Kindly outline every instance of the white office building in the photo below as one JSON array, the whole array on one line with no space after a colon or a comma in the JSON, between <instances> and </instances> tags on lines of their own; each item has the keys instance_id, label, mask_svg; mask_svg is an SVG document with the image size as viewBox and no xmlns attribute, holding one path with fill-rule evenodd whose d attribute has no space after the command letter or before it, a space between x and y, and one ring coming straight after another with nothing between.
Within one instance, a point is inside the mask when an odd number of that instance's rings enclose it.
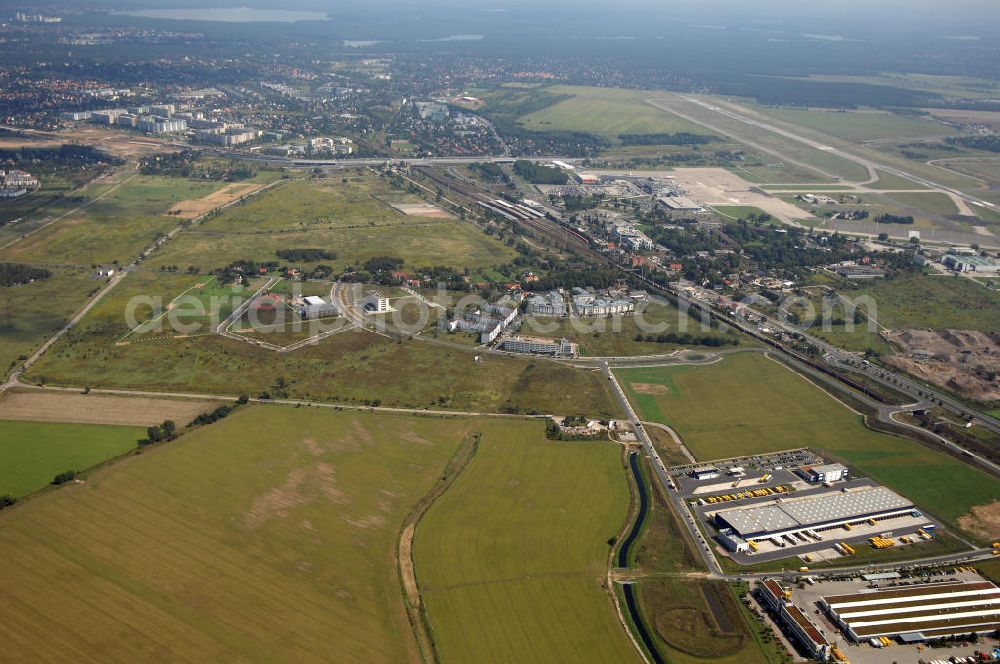
<instances>
[{"instance_id":1,"label":"white office building","mask_svg":"<svg viewBox=\"0 0 1000 664\"><path fill-rule=\"evenodd\" d=\"M392 311L389 302L389 298L377 291L370 291L366 294L363 306L366 311L373 313L382 313Z\"/></svg>"},{"instance_id":2,"label":"white office building","mask_svg":"<svg viewBox=\"0 0 1000 664\"><path fill-rule=\"evenodd\" d=\"M516 335L503 340L501 348L506 351L520 353L547 355L555 357L574 357L578 354L577 345L566 339L555 339L543 337Z\"/></svg>"}]
</instances>

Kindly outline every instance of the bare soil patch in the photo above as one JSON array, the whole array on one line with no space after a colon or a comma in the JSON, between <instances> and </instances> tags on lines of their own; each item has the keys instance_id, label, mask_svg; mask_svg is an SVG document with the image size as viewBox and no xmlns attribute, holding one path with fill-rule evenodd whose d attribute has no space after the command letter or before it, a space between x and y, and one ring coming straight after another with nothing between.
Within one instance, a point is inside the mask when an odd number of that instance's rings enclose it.
<instances>
[{"instance_id":1,"label":"bare soil patch","mask_svg":"<svg viewBox=\"0 0 1000 664\"><path fill-rule=\"evenodd\" d=\"M9 392L0 402L0 419L137 426L149 426L170 419L182 426L187 424L198 415L215 408L218 404L210 401L186 400L144 397L132 397L108 395L88 395L66 392L31 392Z\"/></svg>"},{"instance_id":2,"label":"bare soil patch","mask_svg":"<svg viewBox=\"0 0 1000 664\"><path fill-rule=\"evenodd\" d=\"M174 205L166 214L185 219L193 219L218 207L228 204L260 189L264 185L257 183L232 183L204 197L198 199L181 201Z\"/></svg>"},{"instance_id":3,"label":"bare soil patch","mask_svg":"<svg viewBox=\"0 0 1000 664\"><path fill-rule=\"evenodd\" d=\"M902 355L886 358L887 362L931 383L953 391L963 396L979 401L991 401L1000 400L1000 333L988 333L964 330L937 330L904 329L885 331L882 336L902 349Z\"/></svg>"},{"instance_id":4,"label":"bare soil patch","mask_svg":"<svg viewBox=\"0 0 1000 664\"><path fill-rule=\"evenodd\" d=\"M316 466L296 469L289 474L284 484L269 491L255 499L250 509L244 516L245 524L251 528L257 528L270 520L288 518L293 509L313 502L322 497L332 503L342 503L345 499L342 491L336 486L335 471L331 465L319 462Z\"/></svg>"},{"instance_id":5,"label":"bare soil patch","mask_svg":"<svg viewBox=\"0 0 1000 664\"><path fill-rule=\"evenodd\" d=\"M114 156L125 158L175 152L180 149L171 146L158 139L130 134L120 131L105 129L95 126L80 126L70 130L57 132L26 130L21 133L9 132L0 137L0 149L16 149L21 147L44 148L54 148L64 144L78 144L92 146Z\"/></svg>"},{"instance_id":6,"label":"bare soil patch","mask_svg":"<svg viewBox=\"0 0 1000 664\"><path fill-rule=\"evenodd\" d=\"M454 218L451 214L440 208L434 205L422 203L396 203L391 206L406 216L413 216L431 218Z\"/></svg>"},{"instance_id":7,"label":"bare soil patch","mask_svg":"<svg viewBox=\"0 0 1000 664\"><path fill-rule=\"evenodd\" d=\"M958 522L961 528L976 535L988 541L994 541L1000 538L1000 500L984 505L974 506L969 513L959 518Z\"/></svg>"},{"instance_id":8,"label":"bare soil patch","mask_svg":"<svg viewBox=\"0 0 1000 664\"><path fill-rule=\"evenodd\" d=\"M636 393L650 395L668 394L669 391L666 385L652 383L632 383L631 386Z\"/></svg>"}]
</instances>

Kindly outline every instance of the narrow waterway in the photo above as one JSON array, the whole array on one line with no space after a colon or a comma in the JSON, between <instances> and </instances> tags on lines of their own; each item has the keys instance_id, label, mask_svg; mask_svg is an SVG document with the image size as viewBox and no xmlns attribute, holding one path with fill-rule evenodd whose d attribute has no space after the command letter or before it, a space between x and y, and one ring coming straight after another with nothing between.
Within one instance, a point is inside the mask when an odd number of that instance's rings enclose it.
<instances>
[{"instance_id":1,"label":"narrow waterway","mask_svg":"<svg viewBox=\"0 0 1000 664\"><path fill-rule=\"evenodd\" d=\"M639 468L638 453L631 453L629 459L629 464L637 486L639 501L639 509L632 528L619 549L617 566L626 569L629 565L629 555L631 548L641 531L648 509L648 497L645 484Z\"/></svg>"},{"instance_id":2,"label":"narrow waterway","mask_svg":"<svg viewBox=\"0 0 1000 664\"><path fill-rule=\"evenodd\" d=\"M629 555L631 548L641 531L649 508L649 496L639 466L639 453L632 453L629 457L629 465L636 485L639 502L639 508L633 526L618 551L617 566L626 569L629 565ZM635 594L635 584L625 583L622 587L626 608L635 627L638 635L655 664L667 664L656 647L654 640L643 621Z\"/></svg>"}]
</instances>

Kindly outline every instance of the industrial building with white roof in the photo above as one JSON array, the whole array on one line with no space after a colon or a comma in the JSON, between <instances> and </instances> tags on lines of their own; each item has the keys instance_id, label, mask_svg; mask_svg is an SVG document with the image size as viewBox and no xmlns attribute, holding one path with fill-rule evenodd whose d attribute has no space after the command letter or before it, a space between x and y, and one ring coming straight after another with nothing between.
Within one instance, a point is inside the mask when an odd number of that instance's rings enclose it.
<instances>
[{"instance_id":1,"label":"industrial building with white roof","mask_svg":"<svg viewBox=\"0 0 1000 664\"><path fill-rule=\"evenodd\" d=\"M820 605L845 634L857 642L875 637L897 637L906 642L922 641L955 635L992 632L1000 628L1000 588L987 580L923 584L879 590L867 590L852 594L822 597Z\"/></svg>"},{"instance_id":2,"label":"industrial building with white roof","mask_svg":"<svg viewBox=\"0 0 1000 664\"><path fill-rule=\"evenodd\" d=\"M721 528L730 528L746 541L766 539L808 531L818 531L866 521L883 519L910 514L914 511L913 503L881 485L849 490L815 493L799 498L783 498L763 504L759 503L745 507L722 510L715 514L715 524Z\"/></svg>"}]
</instances>

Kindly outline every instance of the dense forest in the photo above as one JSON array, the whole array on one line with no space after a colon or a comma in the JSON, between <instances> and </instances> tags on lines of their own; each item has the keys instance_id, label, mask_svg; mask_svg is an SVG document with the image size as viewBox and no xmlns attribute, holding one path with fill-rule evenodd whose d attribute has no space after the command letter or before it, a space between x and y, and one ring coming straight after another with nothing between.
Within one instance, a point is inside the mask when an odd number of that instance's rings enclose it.
<instances>
[{"instance_id":1,"label":"dense forest","mask_svg":"<svg viewBox=\"0 0 1000 664\"><path fill-rule=\"evenodd\" d=\"M694 134L686 132L670 133L628 134L619 134L619 140L625 145L703 145L720 140L717 136L710 135Z\"/></svg>"}]
</instances>

